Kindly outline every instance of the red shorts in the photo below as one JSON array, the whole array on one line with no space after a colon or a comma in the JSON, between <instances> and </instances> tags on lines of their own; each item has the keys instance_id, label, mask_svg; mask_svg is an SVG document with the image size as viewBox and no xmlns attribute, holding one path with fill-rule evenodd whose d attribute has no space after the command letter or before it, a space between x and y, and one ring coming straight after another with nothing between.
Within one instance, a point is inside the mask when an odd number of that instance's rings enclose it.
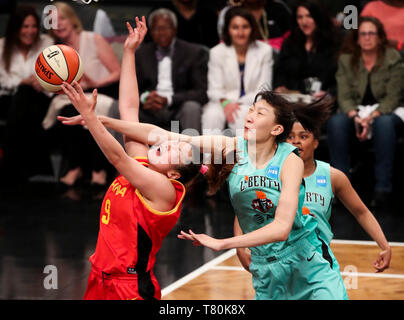
<instances>
[{"instance_id":1,"label":"red shorts","mask_svg":"<svg viewBox=\"0 0 404 320\"><path fill-rule=\"evenodd\" d=\"M88 279L87 289L84 296L83 300L132 300L161 299L161 291L157 281L154 275L139 276L137 275L122 275L113 276L97 271L93 267Z\"/></svg>"}]
</instances>

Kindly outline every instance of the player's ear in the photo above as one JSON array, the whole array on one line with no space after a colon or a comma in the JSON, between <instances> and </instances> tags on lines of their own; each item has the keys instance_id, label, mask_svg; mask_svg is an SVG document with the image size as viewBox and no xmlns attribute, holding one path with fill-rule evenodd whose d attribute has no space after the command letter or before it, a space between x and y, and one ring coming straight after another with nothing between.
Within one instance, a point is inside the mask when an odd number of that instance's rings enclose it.
<instances>
[{"instance_id":1,"label":"player's ear","mask_svg":"<svg viewBox=\"0 0 404 320\"><path fill-rule=\"evenodd\" d=\"M314 150L317 149L317 148L319 144L319 140L316 138L314 140Z\"/></svg>"},{"instance_id":2,"label":"player's ear","mask_svg":"<svg viewBox=\"0 0 404 320\"><path fill-rule=\"evenodd\" d=\"M283 133L284 129L285 128L281 125L277 124L278 125L275 125L271 132L271 134L277 136Z\"/></svg>"},{"instance_id":3,"label":"player's ear","mask_svg":"<svg viewBox=\"0 0 404 320\"><path fill-rule=\"evenodd\" d=\"M174 179L176 180L180 178L181 176L181 175L177 170L171 169L169 171L168 169L167 175L169 179Z\"/></svg>"}]
</instances>

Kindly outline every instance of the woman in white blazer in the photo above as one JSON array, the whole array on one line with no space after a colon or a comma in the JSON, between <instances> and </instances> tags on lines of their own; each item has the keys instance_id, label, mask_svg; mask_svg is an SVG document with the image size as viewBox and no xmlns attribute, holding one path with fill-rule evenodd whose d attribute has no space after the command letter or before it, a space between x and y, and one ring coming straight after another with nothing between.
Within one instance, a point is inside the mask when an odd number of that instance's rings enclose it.
<instances>
[{"instance_id":1,"label":"woman in white blazer","mask_svg":"<svg viewBox=\"0 0 404 320\"><path fill-rule=\"evenodd\" d=\"M244 129L244 120L256 94L262 88L270 89L272 87L273 51L269 44L256 40L258 36L258 27L252 14L246 8L234 7L226 12L223 38L223 42L210 49L210 57L208 65L208 95L209 101L204 107L202 118L202 124L203 134L222 134L226 126L232 130L230 134L237 135L242 134Z\"/></svg>"}]
</instances>

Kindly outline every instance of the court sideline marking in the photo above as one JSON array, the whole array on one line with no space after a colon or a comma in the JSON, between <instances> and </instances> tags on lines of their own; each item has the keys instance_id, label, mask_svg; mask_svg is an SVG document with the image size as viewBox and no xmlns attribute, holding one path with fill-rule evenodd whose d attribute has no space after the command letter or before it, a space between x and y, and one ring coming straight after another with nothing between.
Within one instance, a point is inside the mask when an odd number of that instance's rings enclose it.
<instances>
[{"instance_id":1,"label":"court sideline marking","mask_svg":"<svg viewBox=\"0 0 404 320\"><path fill-rule=\"evenodd\" d=\"M169 285L162 290L162 297L183 286L197 277L209 270L225 270L240 271L245 269L237 266L216 266L223 262L236 254L236 249L232 249L227 251L221 255L206 263L192 272L183 277ZM370 277L387 278L391 278L404 279L404 275L396 274L368 273L351 273L341 272L342 277L343 276L347 275L351 276L356 275L359 277ZM362 245L372 245L377 246L377 243L373 241L340 240L339 240L331 240L331 244L339 244ZM404 247L404 242L389 242L390 247Z\"/></svg>"}]
</instances>

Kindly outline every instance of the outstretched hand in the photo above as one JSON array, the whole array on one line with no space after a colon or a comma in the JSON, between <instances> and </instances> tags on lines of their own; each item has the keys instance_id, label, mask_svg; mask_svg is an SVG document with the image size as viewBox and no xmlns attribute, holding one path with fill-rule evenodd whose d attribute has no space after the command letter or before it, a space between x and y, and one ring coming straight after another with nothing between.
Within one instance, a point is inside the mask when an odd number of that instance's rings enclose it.
<instances>
[{"instance_id":1,"label":"outstretched hand","mask_svg":"<svg viewBox=\"0 0 404 320\"><path fill-rule=\"evenodd\" d=\"M91 97L87 97L84 93L81 86L77 81L73 81L72 85L65 82L61 85L62 89L78 112L83 116L94 113L97 101L97 89L93 90Z\"/></svg>"},{"instance_id":2,"label":"outstretched hand","mask_svg":"<svg viewBox=\"0 0 404 320\"><path fill-rule=\"evenodd\" d=\"M144 16L142 16L142 20L139 20L138 16L135 19L136 24L136 28L132 28L131 24L127 21L126 24L129 34L124 44L124 49L127 49L135 51L143 41L147 31L146 21Z\"/></svg>"},{"instance_id":3,"label":"outstretched hand","mask_svg":"<svg viewBox=\"0 0 404 320\"><path fill-rule=\"evenodd\" d=\"M191 231L193 230L189 230L189 234L181 230L181 234L177 236L180 239L193 241L193 245L196 246L204 246L209 248L215 251L218 251L223 250L222 240L216 239L209 236L205 234L196 234Z\"/></svg>"},{"instance_id":4,"label":"outstretched hand","mask_svg":"<svg viewBox=\"0 0 404 320\"><path fill-rule=\"evenodd\" d=\"M71 117L57 116L57 119L63 123L63 124L68 125L80 125L85 126L85 122L82 116L80 115L75 116Z\"/></svg>"}]
</instances>

